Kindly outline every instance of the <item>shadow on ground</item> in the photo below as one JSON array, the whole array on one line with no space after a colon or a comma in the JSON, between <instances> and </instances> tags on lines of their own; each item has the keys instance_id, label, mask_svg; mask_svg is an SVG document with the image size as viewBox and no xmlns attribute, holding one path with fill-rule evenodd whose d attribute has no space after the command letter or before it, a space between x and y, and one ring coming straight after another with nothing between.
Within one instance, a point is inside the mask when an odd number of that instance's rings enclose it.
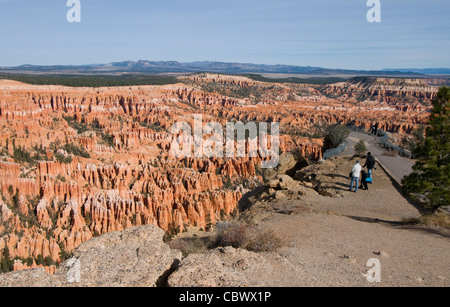
<instances>
[{"instance_id":1,"label":"shadow on ground","mask_svg":"<svg viewBox=\"0 0 450 307\"><path fill-rule=\"evenodd\" d=\"M450 232L445 229L431 228L427 226L420 225L413 222L407 221L394 221L382 220L375 218L353 216L345 215L349 218L357 221L374 224L378 224L390 227L415 231L419 232L433 235L447 239L450 239Z\"/></svg>"}]
</instances>

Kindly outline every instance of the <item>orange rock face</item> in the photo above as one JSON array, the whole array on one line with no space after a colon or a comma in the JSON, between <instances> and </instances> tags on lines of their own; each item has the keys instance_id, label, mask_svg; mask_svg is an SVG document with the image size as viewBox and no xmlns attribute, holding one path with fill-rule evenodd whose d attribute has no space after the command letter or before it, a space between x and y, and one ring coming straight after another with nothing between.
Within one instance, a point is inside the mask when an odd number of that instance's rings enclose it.
<instances>
[{"instance_id":1,"label":"orange rock face","mask_svg":"<svg viewBox=\"0 0 450 307\"><path fill-rule=\"evenodd\" d=\"M164 86L146 86L103 88L74 88L58 86L34 86L0 79L0 189L2 197L0 201L0 253L7 249L16 269L44 266L51 272L64 255L95 236L137 225L152 224L172 233L183 231L188 227L206 228L229 215L236 214L239 201L246 191L261 182L260 171L261 157L231 158L175 158L170 153L174 136L170 132L170 127L180 121L192 123L194 114L202 114L204 123L212 121L225 125L229 121L281 123L280 151L288 151L298 148L306 157L321 159L323 141L309 136L317 125L340 123L350 123L367 128L376 120L385 131L406 135L426 122L431 99L435 96L437 88L414 83L414 88L403 88L394 82L379 80L371 85L370 95L361 100L361 92L368 93L362 83L340 83L327 86L263 83L240 77L212 75L179 78L183 83Z\"/></svg>"}]
</instances>

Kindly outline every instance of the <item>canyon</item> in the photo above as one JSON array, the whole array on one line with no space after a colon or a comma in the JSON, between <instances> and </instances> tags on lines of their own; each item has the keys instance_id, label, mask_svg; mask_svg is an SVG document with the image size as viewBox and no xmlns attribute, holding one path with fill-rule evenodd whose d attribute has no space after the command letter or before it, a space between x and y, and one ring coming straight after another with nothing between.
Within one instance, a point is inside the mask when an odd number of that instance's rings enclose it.
<instances>
[{"instance_id":1,"label":"canyon","mask_svg":"<svg viewBox=\"0 0 450 307\"><path fill-rule=\"evenodd\" d=\"M328 85L261 82L246 77L215 74L196 74L178 78L180 83L160 86L134 86L91 88L79 88L54 85L31 85L9 80L0 80L0 253L13 261L13 270L43 267L50 273L55 273L58 265L82 244L104 234L128 229L135 226L154 225L168 234L176 234L192 228L206 231L218 221L235 218L239 213L239 202L245 194L262 183L261 157L251 158L175 158L170 154L172 143L179 136L170 134L170 128L177 122L192 123L196 114L201 114L206 122L254 122L280 123L280 152L289 152L296 149L306 158L315 161L322 159L323 139L316 134L321 127L337 124L350 125L367 130L374 123L398 140L410 137L414 131L427 124L429 114L438 89L431 79L357 78Z\"/></svg>"}]
</instances>

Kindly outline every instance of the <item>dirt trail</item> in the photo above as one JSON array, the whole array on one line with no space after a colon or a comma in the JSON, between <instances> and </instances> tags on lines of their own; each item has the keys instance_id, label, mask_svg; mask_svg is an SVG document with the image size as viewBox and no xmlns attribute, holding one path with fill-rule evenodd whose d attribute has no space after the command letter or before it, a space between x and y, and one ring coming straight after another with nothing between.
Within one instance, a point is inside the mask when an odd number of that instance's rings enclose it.
<instances>
[{"instance_id":1,"label":"dirt trail","mask_svg":"<svg viewBox=\"0 0 450 307\"><path fill-rule=\"evenodd\" d=\"M297 268L297 273L287 283L291 286L450 286L450 232L444 229L407 225L403 223L404 219L418 217L420 212L402 196L394 187L389 177L379 168L374 173L374 183L369 186L369 190L360 190L356 193L348 191L349 183L348 174L355 160L350 157L340 157L324 163L317 171L327 191L332 193L336 197L327 197L319 195L312 190L298 200L284 199L275 201L270 205L282 207L292 214L275 214L263 220L260 225L273 231L279 236L285 238L287 246L280 250L280 255ZM381 264L381 283L370 283L364 275L370 270L366 263L372 258L378 259Z\"/></svg>"}]
</instances>

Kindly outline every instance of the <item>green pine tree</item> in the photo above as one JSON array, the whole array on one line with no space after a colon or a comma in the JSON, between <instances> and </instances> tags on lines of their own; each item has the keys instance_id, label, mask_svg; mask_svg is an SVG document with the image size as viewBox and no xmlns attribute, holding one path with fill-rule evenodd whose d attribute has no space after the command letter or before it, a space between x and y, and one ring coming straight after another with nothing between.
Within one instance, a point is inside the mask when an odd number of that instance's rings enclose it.
<instances>
[{"instance_id":1,"label":"green pine tree","mask_svg":"<svg viewBox=\"0 0 450 307\"><path fill-rule=\"evenodd\" d=\"M414 172L403 180L403 187L405 192L414 199L422 202L427 209L436 210L440 207L450 205L450 120L449 116L450 106L450 87L441 87L438 93L438 97L433 103L433 110L430 117L429 126L426 131L426 138L415 148L414 153L418 161L414 167Z\"/></svg>"}]
</instances>

